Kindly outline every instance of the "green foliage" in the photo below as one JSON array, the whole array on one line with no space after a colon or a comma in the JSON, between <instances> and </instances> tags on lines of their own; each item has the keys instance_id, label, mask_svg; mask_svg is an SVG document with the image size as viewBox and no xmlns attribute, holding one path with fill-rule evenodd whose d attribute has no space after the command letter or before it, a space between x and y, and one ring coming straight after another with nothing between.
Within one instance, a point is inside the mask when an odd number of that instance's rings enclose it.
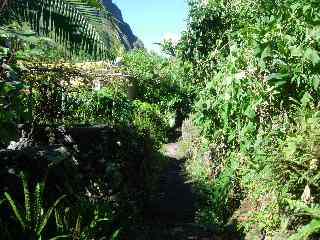
<instances>
[{"instance_id":1,"label":"green foliage","mask_svg":"<svg viewBox=\"0 0 320 240\"><path fill-rule=\"evenodd\" d=\"M132 83L136 85L137 91L136 96L139 100L154 104L158 104L164 112L165 110L174 111L182 103L188 104L187 99L191 97L192 93L188 92L187 89L190 88L190 82L185 82L188 72L188 67L182 64L180 61L172 59L166 59L157 55L154 53L150 53L140 49L141 50L130 51L124 58L124 71L132 77Z\"/></svg>"},{"instance_id":2,"label":"green foliage","mask_svg":"<svg viewBox=\"0 0 320 240\"><path fill-rule=\"evenodd\" d=\"M0 127L0 132L1 136L0 144L5 144L14 134L14 125L19 121L24 121L30 120L30 116L24 103L27 98L26 89L26 84L18 78L17 72L21 69L11 66L6 63L1 63L0 59L1 66L0 67Z\"/></svg>"},{"instance_id":3,"label":"green foliage","mask_svg":"<svg viewBox=\"0 0 320 240\"><path fill-rule=\"evenodd\" d=\"M319 112L315 112L312 116L307 116L305 113L296 119L295 126L292 126L284 142L280 146L281 151L277 157L278 161L276 172L279 177L279 181L283 183L287 186L287 190L293 197L298 198L303 194L306 184L312 188L312 196L309 197L314 199L314 201L318 202L320 190L319 187L319 174L318 170L319 166L319 155L320 133L319 129L320 123L320 117Z\"/></svg>"},{"instance_id":4,"label":"green foliage","mask_svg":"<svg viewBox=\"0 0 320 240\"><path fill-rule=\"evenodd\" d=\"M133 119L132 123L141 133L146 134L146 136L150 135L155 142L155 146L160 147L161 143L165 142L165 141L169 127L160 109L157 105L139 101L138 99L133 102Z\"/></svg>"},{"instance_id":5,"label":"green foliage","mask_svg":"<svg viewBox=\"0 0 320 240\"><path fill-rule=\"evenodd\" d=\"M83 240L90 239L97 239L109 235L110 239L117 239L121 229L114 231L112 226L113 222L113 216L112 203L107 200L96 202L89 201L91 200L86 197L81 197L77 203L71 208L70 206L62 207L55 209L55 221L57 232L68 239L79 239Z\"/></svg>"},{"instance_id":6,"label":"green foliage","mask_svg":"<svg viewBox=\"0 0 320 240\"><path fill-rule=\"evenodd\" d=\"M305 203L288 199L288 202L291 208L293 208L298 214L312 217L312 220L306 225L300 228L297 233L289 237L289 240L300 240L304 239L305 240L309 239L309 237L317 233L320 233L320 209L318 205L314 205L310 207L305 204Z\"/></svg>"},{"instance_id":7,"label":"green foliage","mask_svg":"<svg viewBox=\"0 0 320 240\"><path fill-rule=\"evenodd\" d=\"M123 71L131 75L138 92L137 99L132 101L128 99L125 84L110 79L102 89L96 90L91 88L92 81L99 79L90 72L87 76L84 69L77 68L68 62L66 68L61 62L77 60L74 56L87 58L112 56L112 38L117 34L107 32L114 27L108 12L103 8L102 1L90 0L29 1L13 0L1 4L0 23L0 122L1 146L6 147L8 142L14 138L14 134L7 134L8 125L14 130L19 123L31 123L32 130L28 137L39 137L32 131L37 131L40 125L57 125L100 124L112 126L112 130L120 128L119 138L123 130L128 141L114 141L108 149L108 158L97 161L102 168L103 176L96 177L113 190L120 191L114 194L109 192L103 195L103 199L92 195L89 191L85 194L72 191L72 196L64 201L65 195L57 199L51 206L44 197L44 183L28 181L23 174L22 183L24 190L24 206L18 197L14 199L8 192L4 193L8 208L2 211L13 211L13 218L1 220L1 237L14 239L20 232L13 232L11 227L21 225L22 237L33 239L50 239L79 239L118 239L122 233L118 226L125 222L132 222L132 217L142 203L125 194L132 193L140 197L154 187L156 176L164 163L164 159L153 154L167 138L169 128L179 124L175 122L177 115L187 114L194 96L194 89L190 79L190 64L183 64L179 59L165 59L141 50L128 53L125 57L125 65ZM71 182L82 179L79 185L85 185L89 176L80 174ZM56 190L64 192L57 185L47 190L56 197ZM123 215L114 221L114 216L120 208ZM73 153L80 155L78 147L74 144ZM76 166L88 173L88 166ZM36 147L40 146L46 148L43 143L35 143ZM96 152L105 150L99 145ZM77 82L79 76L85 78ZM130 204L130 212L125 209ZM85 190L91 187L83 186Z\"/></svg>"},{"instance_id":8,"label":"green foliage","mask_svg":"<svg viewBox=\"0 0 320 240\"><path fill-rule=\"evenodd\" d=\"M79 89L79 91L71 93L71 95L67 97L67 111L65 121L68 125L75 123L105 124L127 126L130 124L134 126L142 134L150 137L155 141L155 145L159 148L161 143L165 141L169 129L168 120L158 105L140 101L140 100L129 101L127 97L120 92L117 92L111 88L106 87L98 91L84 90Z\"/></svg>"},{"instance_id":9,"label":"green foliage","mask_svg":"<svg viewBox=\"0 0 320 240\"><path fill-rule=\"evenodd\" d=\"M71 94L65 98L67 99L66 106L66 117L65 119L67 124L76 123L87 123L96 124L100 123L109 124L128 124L130 120L132 113L132 107L130 102L122 92L117 92L111 88L105 87L100 90L96 91L89 90L83 89L76 89L70 93Z\"/></svg>"},{"instance_id":10,"label":"green foliage","mask_svg":"<svg viewBox=\"0 0 320 240\"><path fill-rule=\"evenodd\" d=\"M28 1L15 0L13 1L8 1L1 13L1 20L0 25L4 25L9 23L13 20L22 20L30 23L33 30L39 34L48 36L58 42L63 43L64 47L69 50L74 54L78 54L79 50L83 50L91 54L103 56L110 54L111 42L112 34L103 26L111 23L111 16L103 6L102 2L98 0L93 1L75 0L43 1L36 1L32 0Z\"/></svg>"},{"instance_id":11,"label":"green foliage","mask_svg":"<svg viewBox=\"0 0 320 240\"><path fill-rule=\"evenodd\" d=\"M10 62L11 64L18 60L26 60L31 61L38 62L42 61L49 62L53 59L60 59L64 54L63 49L62 51L61 46L49 38L37 36L35 32L31 30L30 25L26 23L19 24L18 22L13 22L0 28L0 44L3 50L3 53L0 57Z\"/></svg>"},{"instance_id":12,"label":"green foliage","mask_svg":"<svg viewBox=\"0 0 320 240\"><path fill-rule=\"evenodd\" d=\"M150 54L144 50L140 49L139 50L133 51L124 56L124 60L125 70L132 78L133 83L136 85L137 91L136 95L138 99L151 103L159 103L163 97L163 93L162 91L169 81L164 74L163 70L165 62L165 60L159 56L155 54Z\"/></svg>"},{"instance_id":13,"label":"green foliage","mask_svg":"<svg viewBox=\"0 0 320 240\"><path fill-rule=\"evenodd\" d=\"M177 47L177 56L192 66L193 83L197 83L197 95L193 106L194 122L201 132L196 149L191 154L191 159L198 159L193 168L189 169L191 177L194 169L197 173L199 167L206 176L197 178L212 191L207 191L207 196L212 196L212 203L217 202L222 204L203 205L212 221L216 222L222 209L233 211L238 207L246 212L245 220L242 225L246 225L246 229L257 227L271 233L279 229L287 214L286 209L282 203L284 198L297 199L305 197L307 201L318 203L318 160L317 149L319 144L318 121L319 96L320 92L318 81L319 76L319 4L312 0L286 1L253 1L249 0L231 1L207 1L189 1L190 8L188 26ZM221 218L219 223L224 223L229 220ZM230 179L234 179L236 184L231 184ZM233 194L241 190L241 194ZM240 198L244 198L241 205ZM310 189L311 196L307 194Z\"/></svg>"},{"instance_id":14,"label":"green foliage","mask_svg":"<svg viewBox=\"0 0 320 240\"><path fill-rule=\"evenodd\" d=\"M125 54L122 71L129 75L128 83L134 92L133 100L129 100L124 85L107 85L101 90L93 90L88 86L69 87L60 83L72 75L60 73L26 74L26 81L22 85L18 74L23 71L16 60L38 58L49 53L56 56L48 39L34 38L36 32L59 40L63 47L71 51L83 50L90 53L103 54L107 47L99 29L108 16L99 1L60 0L58 1L27 1L31 6L21 5L14 12L24 20L30 20L30 11L34 9L36 19L30 22L33 32L14 24L0 28L1 42L0 57L10 59L0 70L0 91L4 97L0 99L0 104L12 111L0 111L0 124L13 123L29 118L38 123L91 124L106 124L114 126L133 126L144 139L140 146L149 152L149 135L154 146L158 147L165 141L170 127L180 127L180 120L192 111L192 116L182 127L182 140L180 145L184 147L184 154L188 159L186 165L190 177L202 197L198 216L199 221L223 225L229 221L235 210L239 209L239 216L234 216L247 231L256 228L271 235L275 232L294 230L302 226L291 239L305 239L319 232L319 222L318 209L320 193L319 185L320 137L319 105L320 93L320 53L319 5L317 0L289 0L277 1L229 0L189 1L190 10L187 28L177 46L165 42L162 47L172 56L167 59L140 49ZM60 233L76 239L99 238L99 230L102 224L110 237L119 235L110 225L110 210L108 206L102 209L96 204L88 206L79 206L79 213L74 215L68 207L55 211L57 228ZM24 227L33 217L32 212L23 214L10 196L5 194L17 218ZM31 208L32 200L40 197L40 186L31 194L25 186L25 209ZM148 164L141 162L141 175L148 176ZM293 214L287 203L301 210L304 214ZM119 168L118 163L110 164L107 173ZM28 99L26 89L32 85L33 90ZM82 43L75 45L78 33ZM14 47L5 46L8 38ZM53 28L48 22L53 21L57 27ZM26 102L33 103L28 105L30 111L26 111ZM11 4L18 4L22 1L11 1ZM39 48L32 46L36 42ZM45 17L39 18L42 13Z\"/></svg>"},{"instance_id":15,"label":"green foliage","mask_svg":"<svg viewBox=\"0 0 320 240\"><path fill-rule=\"evenodd\" d=\"M52 206L45 211L43 205L43 199L44 183L36 183L35 190L31 193L29 190L28 181L25 174L22 171L21 176L24 192L25 201L25 205L24 209L20 208L17 201L14 201L10 194L7 192L4 193L5 197L14 213L15 218L17 219L20 224L23 231L27 238L37 239L41 239L42 233L48 222L54 210L58 205L66 196L64 194L60 197L54 202Z\"/></svg>"},{"instance_id":16,"label":"green foliage","mask_svg":"<svg viewBox=\"0 0 320 240\"><path fill-rule=\"evenodd\" d=\"M231 9L229 1L226 6L225 1L205 1L189 0L189 15L188 28L183 34L179 45L178 46L178 55L184 60L191 61L195 65L201 64L201 60L211 60L210 55L216 46L220 46L224 45L226 40L224 34L226 30L232 21L230 14ZM224 54L220 50L219 54Z\"/></svg>"}]
</instances>

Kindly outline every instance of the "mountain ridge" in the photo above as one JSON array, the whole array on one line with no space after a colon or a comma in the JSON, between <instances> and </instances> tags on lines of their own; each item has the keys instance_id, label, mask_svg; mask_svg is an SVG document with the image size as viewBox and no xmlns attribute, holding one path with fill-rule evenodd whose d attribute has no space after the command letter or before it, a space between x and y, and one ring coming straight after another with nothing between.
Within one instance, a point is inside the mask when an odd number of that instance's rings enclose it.
<instances>
[{"instance_id":1,"label":"mountain ridge","mask_svg":"<svg viewBox=\"0 0 320 240\"><path fill-rule=\"evenodd\" d=\"M122 12L118 6L110 0L103 0L104 5L110 12L115 19L117 25L119 29L118 33L122 43L127 50L137 48L144 48L144 44L143 43L133 32L130 26L127 22L124 21L123 17Z\"/></svg>"}]
</instances>

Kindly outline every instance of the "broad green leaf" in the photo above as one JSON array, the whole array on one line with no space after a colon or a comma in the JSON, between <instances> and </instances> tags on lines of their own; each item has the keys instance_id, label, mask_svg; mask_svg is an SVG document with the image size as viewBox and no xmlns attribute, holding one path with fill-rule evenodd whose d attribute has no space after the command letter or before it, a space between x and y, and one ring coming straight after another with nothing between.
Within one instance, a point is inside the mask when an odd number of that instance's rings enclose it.
<instances>
[{"instance_id":1,"label":"broad green leaf","mask_svg":"<svg viewBox=\"0 0 320 240\"><path fill-rule=\"evenodd\" d=\"M246 109L244 113L248 118L253 119L256 117L256 112L254 111L252 106L250 104Z\"/></svg>"},{"instance_id":2,"label":"broad green leaf","mask_svg":"<svg viewBox=\"0 0 320 240\"><path fill-rule=\"evenodd\" d=\"M2 89L5 94L6 94L13 90L14 88L11 84L7 84L7 83L3 85Z\"/></svg>"},{"instance_id":3,"label":"broad green leaf","mask_svg":"<svg viewBox=\"0 0 320 240\"><path fill-rule=\"evenodd\" d=\"M287 79L289 75L287 74L277 73L273 73L269 75L267 79L277 87L279 87L287 83Z\"/></svg>"},{"instance_id":4,"label":"broad green leaf","mask_svg":"<svg viewBox=\"0 0 320 240\"><path fill-rule=\"evenodd\" d=\"M320 64L320 57L318 53L319 52L311 48L308 48L305 50L304 57L307 59L311 61L314 66L318 64L319 62Z\"/></svg>"},{"instance_id":5,"label":"broad green leaf","mask_svg":"<svg viewBox=\"0 0 320 240\"><path fill-rule=\"evenodd\" d=\"M272 57L272 51L270 47L268 47L270 46L266 47L263 51L261 55L261 59L264 59L268 57Z\"/></svg>"},{"instance_id":6,"label":"broad green leaf","mask_svg":"<svg viewBox=\"0 0 320 240\"><path fill-rule=\"evenodd\" d=\"M320 208L318 207L310 207L306 204L304 202L290 199L284 199L288 202L291 209L295 209L302 214L310 216L314 218L320 218Z\"/></svg>"},{"instance_id":7,"label":"broad green leaf","mask_svg":"<svg viewBox=\"0 0 320 240\"><path fill-rule=\"evenodd\" d=\"M29 223L31 223L31 221L32 215L31 217L32 212L30 198L30 193L28 185L27 176L22 171L21 173L21 177L23 186L25 202L26 220Z\"/></svg>"},{"instance_id":8,"label":"broad green leaf","mask_svg":"<svg viewBox=\"0 0 320 240\"><path fill-rule=\"evenodd\" d=\"M271 80L282 80L288 77L288 74L277 73L273 73L269 75L268 78L269 82Z\"/></svg>"},{"instance_id":9,"label":"broad green leaf","mask_svg":"<svg viewBox=\"0 0 320 240\"><path fill-rule=\"evenodd\" d=\"M313 75L311 79L312 79L312 83L313 83L314 90L318 90L320 83L320 75L316 74L314 75Z\"/></svg>"},{"instance_id":10,"label":"broad green leaf","mask_svg":"<svg viewBox=\"0 0 320 240\"><path fill-rule=\"evenodd\" d=\"M112 236L110 240L113 240L117 239L118 236L121 230L122 229L119 229L115 231Z\"/></svg>"},{"instance_id":11,"label":"broad green leaf","mask_svg":"<svg viewBox=\"0 0 320 240\"><path fill-rule=\"evenodd\" d=\"M303 96L301 100L302 105L305 106L314 99L312 97L307 91Z\"/></svg>"},{"instance_id":12,"label":"broad green leaf","mask_svg":"<svg viewBox=\"0 0 320 240\"><path fill-rule=\"evenodd\" d=\"M320 39L320 26L315 26L310 32L309 36L315 40L315 41L319 41Z\"/></svg>"},{"instance_id":13,"label":"broad green leaf","mask_svg":"<svg viewBox=\"0 0 320 240\"><path fill-rule=\"evenodd\" d=\"M51 238L49 240L65 239L71 239L71 235L70 234L68 235L62 235Z\"/></svg>"},{"instance_id":14,"label":"broad green leaf","mask_svg":"<svg viewBox=\"0 0 320 240\"><path fill-rule=\"evenodd\" d=\"M42 201L43 195L41 189L43 184L42 184L38 182L35 187L34 193L33 196L34 206L33 221L34 221L36 225L38 225L41 217L41 213L43 209L42 208Z\"/></svg>"},{"instance_id":15,"label":"broad green leaf","mask_svg":"<svg viewBox=\"0 0 320 240\"><path fill-rule=\"evenodd\" d=\"M96 222L107 222L111 220L108 218L100 218L102 219L97 219Z\"/></svg>"},{"instance_id":16,"label":"broad green leaf","mask_svg":"<svg viewBox=\"0 0 320 240\"><path fill-rule=\"evenodd\" d=\"M289 48L291 53L291 56L294 57L302 57L303 55L303 49L300 47L293 46Z\"/></svg>"},{"instance_id":17,"label":"broad green leaf","mask_svg":"<svg viewBox=\"0 0 320 240\"><path fill-rule=\"evenodd\" d=\"M293 142L289 142L287 147L286 147L285 151L284 151L287 156L287 158L291 158L294 154L296 151L297 147L295 143Z\"/></svg>"}]
</instances>

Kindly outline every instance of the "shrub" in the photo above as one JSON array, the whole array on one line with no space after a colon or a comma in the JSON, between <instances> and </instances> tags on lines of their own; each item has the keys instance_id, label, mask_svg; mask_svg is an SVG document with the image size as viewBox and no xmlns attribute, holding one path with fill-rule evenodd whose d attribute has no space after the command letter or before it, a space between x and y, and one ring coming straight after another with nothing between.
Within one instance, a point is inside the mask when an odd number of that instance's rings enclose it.
<instances>
[{"instance_id":1,"label":"shrub","mask_svg":"<svg viewBox=\"0 0 320 240\"><path fill-rule=\"evenodd\" d=\"M136 86L137 90L137 99L144 102L159 105L162 111L169 113L180 111L185 114L189 111L191 102L194 94L191 83L189 80L191 76L189 76L189 68L187 64L182 64L178 59L167 59L159 56L153 53L149 53L144 50L136 50L128 53L124 58L124 71L132 77L132 80Z\"/></svg>"},{"instance_id":2,"label":"shrub","mask_svg":"<svg viewBox=\"0 0 320 240\"><path fill-rule=\"evenodd\" d=\"M101 123L106 124L113 124L126 125L128 124L132 114L132 107L130 102L124 94L115 91L111 88L105 87L100 90L96 91L89 90L83 89L76 89L76 91L71 92L67 98L66 117L66 123L70 124L73 123L86 123L97 124Z\"/></svg>"},{"instance_id":3,"label":"shrub","mask_svg":"<svg viewBox=\"0 0 320 240\"><path fill-rule=\"evenodd\" d=\"M138 130L140 132L146 136L150 135L150 137L154 140L155 146L160 147L161 143L165 142L167 135L169 129L168 122L158 105L148 103L139 101L138 99L133 102L133 116L132 123Z\"/></svg>"},{"instance_id":4,"label":"shrub","mask_svg":"<svg viewBox=\"0 0 320 240\"><path fill-rule=\"evenodd\" d=\"M188 26L177 48L177 55L192 66L193 82L197 83L198 91L193 107L194 115L194 122L201 132L200 142L195 152L209 152L198 156L198 161L194 168L201 166L205 169L201 174L212 173L205 181L208 196L212 204L205 210L214 222L226 223L228 219L219 217L221 209L231 210L230 215L237 207L237 203L243 197L243 206L250 201L249 217L245 218L246 229L255 228L258 223L260 229L269 232L278 231L289 215L283 202L285 198L298 199L311 193L308 200L316 199L319 193L316 173L312 169L317 167L317 154L318 136L317 109L319 105L319 66L320 62L319 51L319 6L314 0L289 1L260 1L243 0L239 1L189 1L190 8ZM300 218L295 217L289 221L298 221ZM190 168L191 176L194 169ZM204 178L198 177L199 182Z\"/></svg>"}]
</instances>

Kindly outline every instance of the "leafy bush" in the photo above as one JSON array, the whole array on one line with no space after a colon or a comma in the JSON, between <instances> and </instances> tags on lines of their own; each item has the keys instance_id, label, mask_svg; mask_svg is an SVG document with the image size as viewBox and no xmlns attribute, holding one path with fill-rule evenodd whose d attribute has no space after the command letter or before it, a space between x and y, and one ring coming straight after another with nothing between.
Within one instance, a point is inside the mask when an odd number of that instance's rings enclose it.
<instances>
[{"instance_id":1,"label":"leafy bush","mask_svg":"<svg viewBox=\"0 0 320 240\"><path fill-rule=\"evenodd\" d=\"M302 195L310 201L316 201L319 191L317 187L318 174L313 170L317 165L318 125L316 116L319 105L319 66L320 62L319 51L319 4L312 0L287 1L253 1L249 0L233 1L190 1L189 24L177 48L177 55L192 66L193 82L197 83L198 93L193 106L194 122L201 132L195 152L202 152L198 157L198 163L188 171L192 172L202 166L202 174L208 174L203 183L209 191L207 193L212 204L208 207L204 206L214 222L226 223L229 219L217 217L223 208L231 212L236 209L240 199L244 198L240 207L247 210L243 223L247 230L257 227L261 230L266 230L269 234L280 229L280 225L287 219L284 198L299 199ZM204 179L198 175L198 180ZM310 189L311 195L307 196Z\"/></svg>"},{"instance_id":2,"label":"leafy bush","mask_svg":"<svg viewBox=\"0 0 320 240\"><path fill-rule=\"evenodd\" d=\"M138 99L133 102L133 118L132 123L143 135L144 133L147 137L149 134L155 143L155 146L160 147L161 143L165 142L169 128L168 123L164 117L158 105L148 103L139 101Z\"/></svg>"},{"instance_id":3,"label":"leafy bush","mask_svg":"<svg viewBox=\"0 0 320 240\"><path fill-rule=\"evenodd\" d=\"M78 89L74 91L67 97L66 110L66 121L68 124L75 123L88 123L95 124L99 123L108 124L128 124L132 114L132 107L130 101L122 93L116 92L111 88L105 87L100 90L96 91L82 89Z\"/></svg>"},{"instance_id":4,"label":"leafy bush","mask_svg":"<svg viewBox=\"0 0 320 240\"><path fill-rule=\"evenodd\" d=\"M174 113L180 109L185 114L189 111L190 105L192 101L194 93L191 84L188 65L182 63L176 59L166 59L153 53L149 53L144 50L136 50L128 53L124 58L124 71L132 77L131 81L136 85L136 99L153 104L158 104L163 112L170 113Z\"/></svg>"},{"instance_id":5,"label":"leafy bush","mask_svg":"<svg viewBox=\"0 0 320 240\"><path fill-rule=\"evenodd\" d=\"M82 196L73 208L69 206L60 207L55 209L55 222L58 233L66 239L81 239L85 240L101 238L107 235L112 239L117 239L120 229L114 230L112 225L113 221L112 203L107 200L96 202L91 201L90 199L85 196Z\"/></svg>"}]
</instances>

